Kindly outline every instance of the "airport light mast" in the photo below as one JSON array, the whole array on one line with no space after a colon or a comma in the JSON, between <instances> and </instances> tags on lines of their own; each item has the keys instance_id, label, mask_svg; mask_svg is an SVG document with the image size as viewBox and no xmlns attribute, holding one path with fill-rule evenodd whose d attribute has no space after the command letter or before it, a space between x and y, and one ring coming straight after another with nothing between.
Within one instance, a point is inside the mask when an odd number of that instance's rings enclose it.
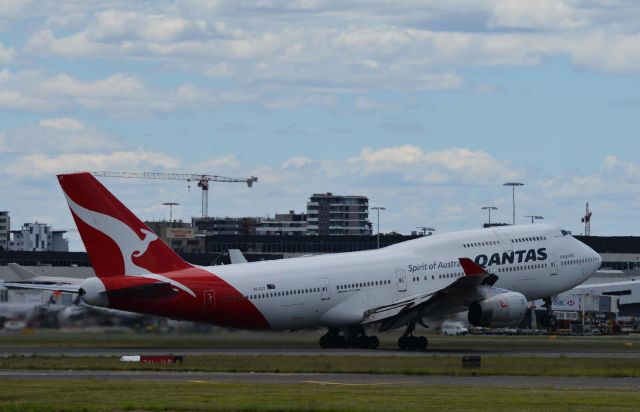
<instances>
[{"instance_id":1,"label":"airport light mast","mask_svg":"<svg viewBox=\"0 0 640 412\"><path fill-rule=\"evenodd\" d=\"M481 206L481 210L487 210L488 212L488 223L490 227L491 225L491 211L493 210L497 210L498 208L494 206L483 206L482 208Z\"/></svg>"},{"instance_id":2,"label":"airport light mast","mask_svg":"<svg viewBox=\"0 0 640 412\"><path fill-rule=\"evenodd\" d=\"M524 184L519 182L508 182L503 184L503 186L512 187L512 192L513 212L513 225L515 225L515 213L516 215L515 208L515 187L524 186Z\"/></svg>"},{"instance_id":3,"label":"airport light mast","mask_svg":"<svg viewBox=\"0 0 640 412\"><path fill-rule=\"evenodd\" d=\"M380 225L379 227L380 219L380 211L382 210L386 210L386 208L381 206L374 206L376 207L371 207L372 210L376 210L377 212L377 247L379 250L380 246Z\"/></svg>"},{"instance_id":4,"label":"airport light mast","mask_svg":"<svg viewBox=\"0 0 640 412\"><path fill-rule=\"evenodd\" d=\"M245 183L250 189L254 182L258 182L258 178L254 176L247 178L234 178L214 175L198 174L157 173L149 172L125 172L103 171L92 172L93 176L104 177L131 178L170 180L181 180L189 182L195 181L202 191L202 217L208 217L208 195L210 182L235 183Z\"/></svg>"},{"instance_id":5,"label":"airport light mast","mask_svg":"<svg viewBox=\"0 0 640 412\"><path fill-rule=\"evenodd\" d=\"M523 217L531 218L531 223L533 224L535 220L545 219L544 218L543 216L535 215L528 215Z\"/></svg>"},{"instance_id":6,"label":"airport light mast","mask_svg":"<svg viewBox=\"0 0 640 412\"><path fill-rule=\"evenodd\" d=\"M173 221L172 217L173 207L175 206L179 206L180 204L181 203L173 202L166 202L162 204L169 207L169 217L170 227L174 226L173 225Z\"/></svg>"}]
</instances>

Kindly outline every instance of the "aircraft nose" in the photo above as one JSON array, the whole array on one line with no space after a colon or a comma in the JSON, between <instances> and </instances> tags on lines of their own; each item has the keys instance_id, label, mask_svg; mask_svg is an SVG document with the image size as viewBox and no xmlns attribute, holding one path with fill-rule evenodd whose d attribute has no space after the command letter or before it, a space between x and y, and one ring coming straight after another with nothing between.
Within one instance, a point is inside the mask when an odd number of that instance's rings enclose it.
<instances>
[{"instance_id":1,"label":"aircraft nose","mask_svg":"<svg viewBox=\"0 0 640 412\"><path fill-rule=\"evenodd\" d=\"M593 255L595 263L595 270L601 269L600 268L602 264L602 258L597 252L593 251Z\"/></svg>"}]
</instances>

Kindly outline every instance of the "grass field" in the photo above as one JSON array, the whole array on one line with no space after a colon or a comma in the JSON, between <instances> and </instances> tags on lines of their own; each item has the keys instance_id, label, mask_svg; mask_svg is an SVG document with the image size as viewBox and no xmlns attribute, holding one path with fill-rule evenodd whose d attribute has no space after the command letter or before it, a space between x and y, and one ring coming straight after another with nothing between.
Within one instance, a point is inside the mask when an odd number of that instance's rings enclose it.
<instances>
[{"instance_id":1,"label":"grass field","mask_svg":"<svg viewBox=\"0 0 640 412\"><path fill-rule=\"evenodd\" d=\"M218 355L216 356L187 356L183 362L173 365L162 365L122 362L113 357L27 357L17 356L0 358L0 369L9 370L149 370L176 371L223 372L331 373L468 376L476 375L538 376L592 376L615 377L640 377L640 358L627 359L605 358L577 358L555 357L550 358L483 356L481 369L462 369L460 357L427 356L416 358L410 357L318 356L286 356Z\"/></svg>"},{"instance_id":2,"label":"grass field","mask_svg":"<svg viewBox=\"0 0 640 412\"><path fill-rule=\"evenodd\" d=\"M424 410L525 411L608 410L612 411L639 410L640 392L636 389L593 389L458 387L444 386L277 384L233 384L204 381L180 382L153 382L105 380L25 380L0 380L0 411L204 411L215 410L270 411L277 410L339 411L420 411ZM482 336L450 337L430 336L430 348L440 352L437 356L427 353L411 357L386 355L368 356L361 353L357 356L295 355L281 356L242 354L200 356L188 355L182 363L165 366L123 363L116 357L74 357L16 356L0 357L0 369L23 370L161 370L165 371L367 373L372 374L435 375L579 376L640 377L640 337L569 337L527 336L520 337ZM262 333L218 331L207 334L136 334L129 332L38 331L28 334L0 334L0 348L120 348L144 353L144 349L162 348L177 354L188 348L275 348L282 349L317 348L317 339L324 332ZM590 352L637 353L638 357L614 358L507 356L510 351L570 353L574 351ZM455 356L455 350L483 353L481 370L461 369L460 356ZM396 334L379 334L384 347L395 348Z\"/></svg>"},{"instance_id":3,"label":"grass field","mask_svg":"<svg viewBox=\"0 0 640 412\"><path fill-rule=\"evenodd\" d=\"M142 333L138 334L126 331L106 332L88 332L80 330L60 331L47 331L39 330L32 333L16 333L0 335L0 347L7 348L42 347L125 348L169 348L178 350L182 348L279 348L283 349L318 348L318 339L325 331L273 332L254 332L217 330L204 334L191 333L187 334L174 333L168 334ZM429 335L429 349L438 350L470 350L481 351L510 350L541 352L556 352L577 350L596 351L614 351L640 353L640 336L591 337L547 336L480 336L448 337L437 335ZM383 348L395 348L399 332L378 334Z\"/></svg>"},{"instance_id":4,"label":"grass field","mask_svg":"<svg viewBox=\"0 0 640 412\"><path fill-rule=\"evenodd\" d=\"M582 410L609 411L636 411L640 402L640 391L616 389L556 389L552 388L534 389L455 387L445 387L362 385L348 386L305 384L279 385L229 384L210 382L171 382L55 381L21 380L0 382L0 410L8 412L29 411L84 411L88 412L109 411L274 411L421 411L425 410L470 411L559 411Z\"/></svg>"}]
</instances>

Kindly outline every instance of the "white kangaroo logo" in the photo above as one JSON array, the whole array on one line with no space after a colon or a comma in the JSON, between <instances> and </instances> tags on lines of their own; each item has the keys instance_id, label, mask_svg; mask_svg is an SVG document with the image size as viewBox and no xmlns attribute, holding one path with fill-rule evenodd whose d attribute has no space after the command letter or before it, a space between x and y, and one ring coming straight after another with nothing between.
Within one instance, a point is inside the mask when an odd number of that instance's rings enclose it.
<instances>
[{"instance_id":1,"label":"white kangaroo logo","mask_svg":"<svg viewBox=\"0 0 640 412\"><path fill-rule=\"evenodd\" d=\"M149 270L137 265L133 262L133 257L139 258L146 253L150 243L158 239L157 234L145 229L139 229L142 234L144 234L144 239L141 240L134 230L121 221L108 215L87 209L76 203L65 193L65 196L73 212L85 223L109 237L114 241L120 250L125 265L124 270L125 276L138 276L158 280L169 283L195 297L195 293L190 289L184 285L174 280L158 274L150 273Z\"/></svg>"}]
</instances>

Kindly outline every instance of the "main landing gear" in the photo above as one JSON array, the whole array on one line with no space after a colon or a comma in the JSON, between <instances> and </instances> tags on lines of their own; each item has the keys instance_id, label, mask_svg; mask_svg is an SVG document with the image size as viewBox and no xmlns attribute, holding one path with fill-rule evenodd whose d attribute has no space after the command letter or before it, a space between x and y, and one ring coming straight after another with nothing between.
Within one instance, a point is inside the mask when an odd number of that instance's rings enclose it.
<instances>
[{"instance_id":1,"label":"main landing gear","mask_svg":"<svg viewBox=\"0 0 640 412\"><path fill-rule=\"evenodd\" d=\"M320 338L319 343L322 348L348 348L371 349L377 349L379 345L379 339L375 336L367 336L362 328L348 329L344 335L340 334L340 330L336 328L330 328L328 332Z\"/></svg>"},{"instance_id":2,"label":"main landing gear","mask_svg":"<svg viewBox=\"0 0 640 412\"><path fill-rule=\"evenodd\" d=\"M398 340L398 346L401 350L416 351L425 351L428 345L428 339L424 336L414 336L413 334L415 327L416 322L414 321L407 325L407 328L405 332Z\"/></svg>"},{"instance_id":3,"label":"main landing gear","mask_svg":"<svg viewBox=\"0 0 640 412\"><path fill-rule=\"evenodd\" d=\"M551 330L555 330L557 323L556 317L553 314L551 298L549 297L543 299L544 301L544 306L547 310L541 318L540 322L542 326L550 329Z\"/></svg>"}]
</instances>

